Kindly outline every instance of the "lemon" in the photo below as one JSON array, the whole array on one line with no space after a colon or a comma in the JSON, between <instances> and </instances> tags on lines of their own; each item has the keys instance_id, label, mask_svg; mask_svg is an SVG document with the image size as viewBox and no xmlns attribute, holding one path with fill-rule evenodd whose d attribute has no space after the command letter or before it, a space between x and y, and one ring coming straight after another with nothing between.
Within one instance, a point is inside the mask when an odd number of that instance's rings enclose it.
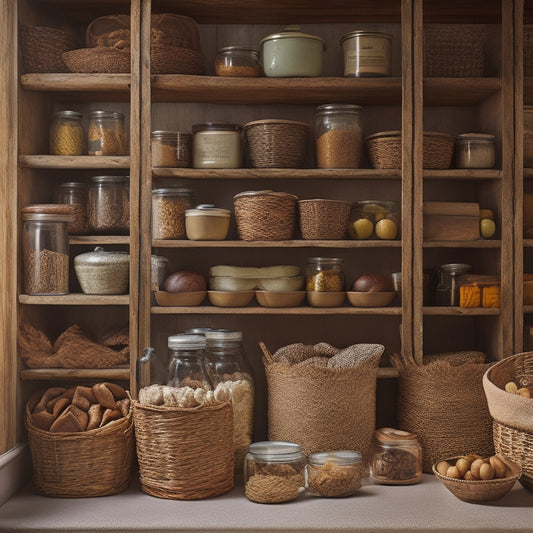
<instances>
[{"instance_id":1,"label":"lemon","mask_svg":"<svg viewBox=\"0 0 533 533\"><path fill-rule=\"evenodd\" d=\"M372 223L369 219L361 218L354 221L350 228L349 232L351 237L355 239L369 239L373 232L374 228Z\"/></svg>"},{"instance_id":2,"label":"lemon","mask_svg":"<svg viewBox=\"0 0 533 533\"><path fill-rule=\"evenodd\" d=\"M493 220L486 218L487 219L482 219L480 222L480 229L482 237L486 239L490 238L495 234L496 228L495 222Z\"/></svg>"},{"instance_id":3,"label":"lemon","mask_svg":"<svg viewBox=\"0 0 533 533\"><path fill-rule=\"evenodd\" d=\"M376 234L379 239L388 240L392 240L396 238L398 233L398 229L396 224L393 220L384 218L385 219L379 220L376 224Z\"/></svg>"}]
</instances>

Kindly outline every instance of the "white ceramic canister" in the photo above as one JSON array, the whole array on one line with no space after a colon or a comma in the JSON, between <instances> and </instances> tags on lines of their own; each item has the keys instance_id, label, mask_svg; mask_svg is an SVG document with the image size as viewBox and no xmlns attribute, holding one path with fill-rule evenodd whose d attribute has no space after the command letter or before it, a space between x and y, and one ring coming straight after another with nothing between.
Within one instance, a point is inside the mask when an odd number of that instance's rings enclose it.
<instances>
[{"instance_id":1,"label":"white ceramic canister","mask_svg":"<svg viewBox=\"0 0 533 533\"><path fill-rule=\"evenodd\" d=\"M221 122L207 122L198 124L192 125L193 139L193 168L204 168L225 169L240 168L242 165L243 154L242 139L242 126L237 124Z\"/></svg>"},{"instance_id":2,"label":"white ceramic canister","mask_svg":"<svg viewBox=\"0 0 533 533\"><path fill-rule=\"evenodd\" d=\"M341 45L343 49L344 59L344 77L377 77L390 76L392 68L391 52L392 44L392 35L384 32L374 32L359 30L346 33L341 40Z\"/></svg>"}]
</instances>

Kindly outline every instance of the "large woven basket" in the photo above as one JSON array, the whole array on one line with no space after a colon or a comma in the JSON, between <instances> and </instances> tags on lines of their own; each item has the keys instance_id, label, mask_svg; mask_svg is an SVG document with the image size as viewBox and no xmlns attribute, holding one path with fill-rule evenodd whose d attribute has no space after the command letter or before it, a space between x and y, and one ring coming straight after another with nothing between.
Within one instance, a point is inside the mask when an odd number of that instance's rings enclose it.
<instances>
[{"instance_id":1,"label":"large woven basket","mask_svg":"<svg viewBox=\"0 0 533 533\"><path fill-rule=\"evenodd\" d=\"M187 48L171 46L153 43L151 46L151 74L173 74L196 75L204 74L204 64L203 57L200 51Z\"/></svg>"},{"instance_id":2,"label":"large woven basket","mask_svg":"<svg viewBox=\"0 0 533 533\"><path fill-rule=\"evenodd\" d=\"M316 240L342 240L346 235L352 203L342 200L320 199L310 199L308 200L300 200L298 203L301 235L303 239Z\"/></svg>"},{"instance_id":3,"label":"large woven basket","mask_svg":"<svg viewBox=\"0 0 533 533\"><path fill-rule=\"evenodd\" d=\"M31 422L31 414L42 395L42 390L32 396L26 405L25 421L33 463L33 478L37 491L48 496L70 498L104 496L118 493L126 489L129 483L131 467L134 453L134 436L132 410L127 416L98 429L77 433L53 433L36 428Z\"/></svg>"},{"instance_id":4,"label":"large woven basket","mask_svg":"<svg viewBox=\"0 0 533 533\"><path fill-rule=\"evenodd\" d=\"M76 73L129 73L131 69L130 48L121 49L110 47L96 47L94 48L87 48L74 50L64 53L62 57L69 70Z\"/></svg>"},{"instance_id":5,"label":"large woven basket","mask_svg":"<svg viewBox=\"0 0 533 533\"><path fill-rule=\"evenodd\" d=\"M62 54L76 48L77 44L74 36L59 29L46 27L22 25L20 28L20 41L22 53L22 60L24 72L31 73L68 72L68 69L63 60Z\"/></svg>"},{"instance_id":6,"label":"large woven basket","mask_svg":"<svg viewBox=\"0 0 533 533\"><path fill-rule=\"evenodd\" d=\"M481 77L484 73L484 52L487 35L486 26L482 25L464 24L451 25L445 24L431 24L424 27L424 76L429 77Z\"/></svg>"},{"instance_id":7,"label":"large woven basket","mask_svg":"<svg viewBox=\"0 0 533 533\"><path fill-rule=\"evenodd\" d=\"M265 190L263 191L245 191L234 196L234 209L237 229L240 239L250 241L260 240L271 241L289 240L293 238L296 224L296 205L298 198L288 193Z\"/></svg>"},{"instance_id":8,"label":"large woven basket","mask_svg":"<svg viewBox=\"0 0 533 533\"><path fill-rule=\"evenodd\" d=\"M246 151L249 162L253 168L302 168L305 164L308 148L310 127L306 123L289 120L267 119L250 122L243 126Z\"/></svg>"},{"instance_id":9,"label":"large woven basket","mask_svg":"<svg viewBox=\"0 0 533 533\"><path fill-rule=\"evenodd\" d=\"M231 403L225 403L209 407L186 408L141 405L134 400L133 405L135 428L141 487L143 491L153 496L169 499L192 500L213 497L226 493L234 487L233 414Z\"/></svg>"}]
</instances>

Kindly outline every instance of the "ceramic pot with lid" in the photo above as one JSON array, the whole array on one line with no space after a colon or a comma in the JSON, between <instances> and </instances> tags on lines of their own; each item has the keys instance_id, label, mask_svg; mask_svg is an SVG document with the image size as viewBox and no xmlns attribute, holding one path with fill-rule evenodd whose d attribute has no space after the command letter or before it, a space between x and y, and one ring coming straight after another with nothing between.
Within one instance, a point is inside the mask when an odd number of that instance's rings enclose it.
<instances>
[{"instance_id":1,"label":"ceramic pot with lid","mask_svg":"<svg viewBox=\"0 0 533 533\"><path fill-rule=\"evenodd\" d=\"M187 238L191 240L224 240L227 236L230 224L230 210L217 208L211 204L200 204L194 209L188 209L185 213L185 222Z\"/></svg>"}]
</instances>

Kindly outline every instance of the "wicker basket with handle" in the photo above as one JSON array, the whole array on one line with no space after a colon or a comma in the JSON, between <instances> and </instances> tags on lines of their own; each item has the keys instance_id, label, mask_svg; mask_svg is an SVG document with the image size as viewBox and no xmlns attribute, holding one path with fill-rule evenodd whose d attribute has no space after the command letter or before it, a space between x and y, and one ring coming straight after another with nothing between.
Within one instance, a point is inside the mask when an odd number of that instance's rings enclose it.
<instances>
[{"instance_id":1,"label":"wicker basket with handle","mask_svg":"<svg viewBox=\"0 0 533 533\"><path fill-rule=\"evenodd\" d=\"M303 239L316 240L342 240L346 235L352 203L347 201L326 199L308 199L298 201L300 224L300 229Z\"/></svg>"}]
</instances>

